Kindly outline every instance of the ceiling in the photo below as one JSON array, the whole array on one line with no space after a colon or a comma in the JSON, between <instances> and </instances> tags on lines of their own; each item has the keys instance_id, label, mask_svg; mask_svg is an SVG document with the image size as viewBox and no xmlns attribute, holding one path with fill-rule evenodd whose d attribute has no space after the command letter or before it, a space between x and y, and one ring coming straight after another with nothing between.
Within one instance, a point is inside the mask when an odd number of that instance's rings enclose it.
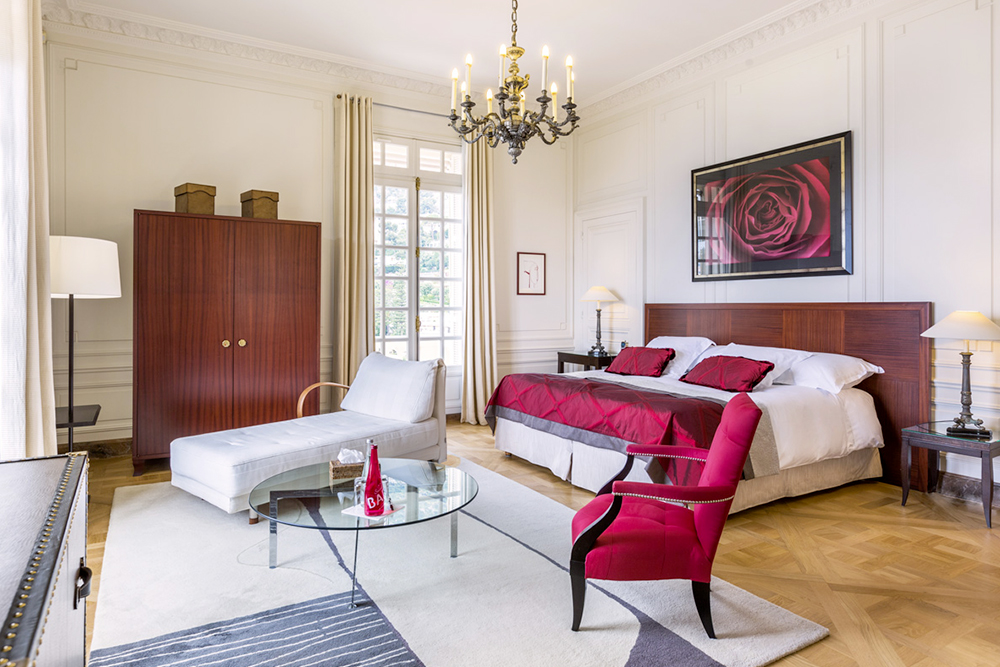
<instances>
[{"instance_id":1,"label":"ceiling","mask_svg":"<svg viewBox=\"0 0 1000 667\"><path fill-rule=\"evenodd\" d=\"M448 85L452 68L462 68L466 53L473 54L473 89L495 88L499 66L497 47L510 41L510 4L503 0L282 0L68 0L69 8L224 38L224 33L313 52L313 56ZM550 48L550 75L563 89L565 56L573 56L577 102L584 106L656 73L662 66L723 37L744 31L750 24L769 21L808 4L813 0L620 0L614 3L589 0L523 0L518 7L518 44L528 52L521 60L522 73L529 72L536 82L540 76L542 45Z\"/></svg>"}]
</instances>

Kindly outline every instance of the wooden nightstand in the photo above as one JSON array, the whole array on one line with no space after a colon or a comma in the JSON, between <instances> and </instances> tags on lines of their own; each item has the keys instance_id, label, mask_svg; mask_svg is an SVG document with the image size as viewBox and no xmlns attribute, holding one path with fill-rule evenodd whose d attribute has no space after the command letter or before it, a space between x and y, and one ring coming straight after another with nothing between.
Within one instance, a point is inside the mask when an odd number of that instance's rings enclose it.
<instances>
[{"instance_id":1,"label":"wooden nightstand","mask_svg":"<svg viewBox=\"0 0 1000 667\"><path fill-rule=\"evenodd\" d=\"M944 421L926 423L902 429L901 436L902 503L905 507L909 491L911 452L911 447L919 447L938 452L942 451L980 458L982 463L982 498L987 527L991 528L991 510L993 494L993 472L992 459L1000 453L1000 438L995 431L992 438L984 440L947 435L946 429L953 421ZM934 472L928 482L928 488L933 489L936 485L936 473ZM937 465L930 468L935 472Z\"/></svg>"},{"instance_id":2,"label":"wooden nightstand","mask_svg":"<svg viewBox=\"0 0 1000 667\"><path fill-rule=\"evenodd\" d=\"M564 373L564 363L569 363L578 364L584 366L584 370L598 370L606 367L610 365L614 359L614 355L595 356L584 353L572 352L563 352L561 351L557 353L558 364L557 369L557 373Z\"/></svg>"}]
</instances>

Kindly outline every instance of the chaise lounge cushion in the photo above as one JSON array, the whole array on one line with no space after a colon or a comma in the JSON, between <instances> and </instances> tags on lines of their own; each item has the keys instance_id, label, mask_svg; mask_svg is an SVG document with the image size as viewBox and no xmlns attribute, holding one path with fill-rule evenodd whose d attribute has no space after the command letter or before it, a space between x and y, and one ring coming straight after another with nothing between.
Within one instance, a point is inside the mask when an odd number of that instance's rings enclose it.
<instances>
[{"instance_id":1,"label":"chaise lounge cushion","mask_svg":"<svg viewBox=\"0 0 1000 667\"><path fill-rule=\"evenodd\" d=\"M355 379L340 405L342 409L373 416L415 423L430 419L433 410L435 378L439 360L417 362L392 359L378 353L372 353L362 361Z\"/></svg>"},{"instance_id":2,"label":"chaise lounge cushion","mask_svg":"<svg viewBox=\"0 0 1000 667\"><path fill-rule=\"evenodd\" d=\"M293 468L336 459L341 449L354 449L364 452L367 438L374 438L378 444L381 457L395 457L435 446L439 441L439 426L437 420L430 419L414 424L346 411L332 413L176 439L171 446L171 468L175 485L202 496L198 491L211 490L221 498L234 499L227 511L232 512L246 509L245 499L254 486L264 479ZM205 498L214 503L216 498Z\"/></svg>"}]
</instances>

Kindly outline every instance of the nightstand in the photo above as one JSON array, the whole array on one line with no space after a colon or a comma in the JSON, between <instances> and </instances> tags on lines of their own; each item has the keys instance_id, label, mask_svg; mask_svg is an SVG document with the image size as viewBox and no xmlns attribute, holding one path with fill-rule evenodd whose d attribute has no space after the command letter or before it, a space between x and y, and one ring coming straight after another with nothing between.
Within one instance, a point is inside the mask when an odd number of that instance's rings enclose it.
<instances>
[{"instance_id":1,"label":"nightstand","mask_svg":"<svg viewBox=\"0 0 1000 667\"><path fill-rule=\"evenodd\" d=\"M946 434L946 428L954 422L946 421L925 423L902 429L901 436L902 503L905 507L909 491L911 455L911 447L919 447L939 452L941 451L980 458L982 465L982 498L987 527L991 528L991 510L993 494L993 472L992 459L1000 453L1000 435L995 431L990 439L978 439L960 437ZM928 488L934 488L936 480L930 479Z\"/></svg>"},{"instance_id":2,"label":"nightstand","mask_svg":"<svg viewBox=\"0 0 1000 667\"><path fill-rule=\"evenodd\" d=\"M561 351L557 353L558 364L557 369L557 373L564 373L564 363L569 363L578 364L584 366L584 370L598 370L606 367L610 365L614 359L614 355L595 356L584 353L572 352L563 352Z\"/></svg>"}]
</instances>

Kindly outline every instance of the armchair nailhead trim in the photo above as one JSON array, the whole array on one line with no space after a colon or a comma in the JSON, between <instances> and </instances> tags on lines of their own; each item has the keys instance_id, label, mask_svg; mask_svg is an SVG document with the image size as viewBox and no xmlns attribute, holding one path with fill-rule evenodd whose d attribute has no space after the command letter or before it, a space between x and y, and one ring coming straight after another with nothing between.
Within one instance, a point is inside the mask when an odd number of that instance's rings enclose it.
<instances>
[{"instance_id":1,"label":"armchair nailhead trim","mask_svg":"<svg viewBox=\"0 0 1000 667\"><path fill-rule=\"evenodd\" d=\"M613 495L621 497L634 497L659 501L669 503L682 503L686 508L690 505L695 504L710 504L723 502L727 502L734 499L735 495L726 498L715 500L685 500L666 498L655 496L633 493L613 492Z\"/></svg>"},{"instance_id":2,"label":"armchair nailhead trim","mask_svg":"<svg viewBox=\"0 0 1000 667\"><path fill-rule=\"evenodd\" d=\"M654 458L670 458L687 460L701 463L705 463L707 459L694 457L669 454L630 454L630 456L650 456Z\"/></svg>"}]
</instances>

